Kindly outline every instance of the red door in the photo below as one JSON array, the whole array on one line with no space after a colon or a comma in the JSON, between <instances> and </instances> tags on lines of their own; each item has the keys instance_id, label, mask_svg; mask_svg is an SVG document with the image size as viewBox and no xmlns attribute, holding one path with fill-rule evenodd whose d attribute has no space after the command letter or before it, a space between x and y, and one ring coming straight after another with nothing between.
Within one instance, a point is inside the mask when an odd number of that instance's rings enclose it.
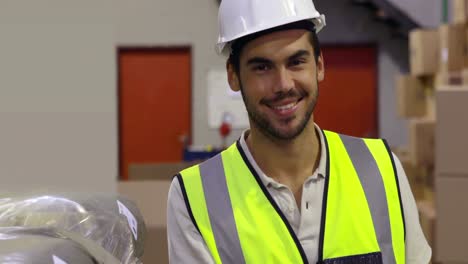
<instances>
[{"instance_id":1,"label":"red door","mask_svg":"<svg viewBox=\"0 0 468 264\"><path fill-rule=\"evenodd\" d=\"M319 84L319 97L314 116L315 121L321 128L349 135L361 137L378 137L377 86L377 54L374 46L359 46L355 47L341 46L326 46L321 49L324 55L325 67L325 80Z\"/></svg>"},{"instance_id":2,"label":"red door","mask_svg":"<svg viewBox=\"0 0 468 264\"><path fill-rule=\"evenodd\" d=\"M128 167L130 163L150 163L173 162L182 161L183 144L179 138L183 135L190 135L191 125L191 54L189 48L157 48L153 49L119 49L119 130L120 174L122 178L127 179Z\"/></svg>"}]
</instances>

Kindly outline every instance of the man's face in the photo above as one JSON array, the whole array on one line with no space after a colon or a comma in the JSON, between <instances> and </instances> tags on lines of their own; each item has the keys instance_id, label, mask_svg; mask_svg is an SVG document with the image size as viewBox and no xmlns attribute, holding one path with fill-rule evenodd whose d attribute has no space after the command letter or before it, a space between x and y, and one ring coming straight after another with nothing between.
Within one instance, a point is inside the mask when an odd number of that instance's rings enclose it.
<instances>
[{"instance_id":1,"label":"man's face","mask_svg":"<svg viewBox=\"0 0 468 264\"><path fill-rule=\"evenodd\" d=\"M244 102L249 116L252 129L256 129L266 136L274 139L289 140L296 138L307 126L312 118L312 114L315 107L318 95L318 82L323 80L324 74L323 58L319 56L317 64L314 55L314 50L309 40L309 32L305 30L290 30L280 31L265 35L251 41L245 45L240 56L240 65L239 74L236 74L232 65L228 63L228 77L230 85L233 90L241 90Z\"/></svg>"}]
</instances>

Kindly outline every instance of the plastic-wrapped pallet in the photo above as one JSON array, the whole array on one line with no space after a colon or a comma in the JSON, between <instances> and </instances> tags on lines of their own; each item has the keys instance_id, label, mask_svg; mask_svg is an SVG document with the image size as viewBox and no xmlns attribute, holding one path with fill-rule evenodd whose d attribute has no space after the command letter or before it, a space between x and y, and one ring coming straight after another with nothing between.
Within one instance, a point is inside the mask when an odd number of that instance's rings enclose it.
<instances>
[{"instance_id":1,"label":"plastic-wrapped pallet","mask_svg":"<svg viewBox=\"0 0 468 264\"><path fill-rule=\"evenodd\" d=\"M49 228L9 227L11 228L0 228L0 263L16 264L21 263L48 264L90 264L103 263L116 264L120 263L117 259L104 249L90 241L84 242L82 237L76 234L63 231L59 231Z\"/></svg>"},{"instance_id":2,"label":"plastic-wrapped pallet","mask_svg":"<svg viewBox=\"0 0 468 264\"><path fill-rule=\"evenodd\" d=\"M134 203L120 196L77 194L65 195L33 195L0 199L0 227L25 227L50 228L62 233L67 233L66 237L72 236L81 241L75 241L85 247L92 248L92 246L82 244L90 244L103 248L122 263L127 264L140 263L140 259L143 253L146 229L142 216Z\"/></svg>"}]
</instances>

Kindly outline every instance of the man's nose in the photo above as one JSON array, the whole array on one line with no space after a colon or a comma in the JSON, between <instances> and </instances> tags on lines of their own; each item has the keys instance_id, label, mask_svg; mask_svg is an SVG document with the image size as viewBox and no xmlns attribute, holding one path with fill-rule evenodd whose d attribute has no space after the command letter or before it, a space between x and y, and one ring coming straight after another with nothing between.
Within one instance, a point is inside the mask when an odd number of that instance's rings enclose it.
<instances>
[{"instance_id":1,"label":"man's nose","mask_svg":"<svg viewBox=\"0 0 468 264\"><path fill-rule=\"evenodd\" d=\"M274 91L275 93L282 92L286 92L294 88L294 82L290 71L284 67L277 69L276 76L276 78L274 87Z\"/></svg>"}]
</instances>

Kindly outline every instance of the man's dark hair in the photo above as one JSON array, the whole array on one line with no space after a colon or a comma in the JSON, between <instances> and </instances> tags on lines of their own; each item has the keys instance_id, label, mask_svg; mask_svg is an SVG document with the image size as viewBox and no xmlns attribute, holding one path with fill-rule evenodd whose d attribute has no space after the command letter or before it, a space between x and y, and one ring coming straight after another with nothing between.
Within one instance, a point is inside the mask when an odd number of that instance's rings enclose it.
<instances>
[{"instance_id":1,"label":"man's dark hair","mask_svg":"<svg viewBox=\"0 0 468 264\"><path fill-rule=\"evenodd\" d=\"M243 49L247 43L261 36L274 32L283 30L296 29L304 29L310 32L309 36L309 40L314 50L316 64L321 53L320 45L314 25L311 21L304 20L297 22L288 24L270 29L262 31L249 35L243 37L239 39L234 41L231 46L231 53L228 59L228 63L232 64L237 74L239 74L240 68L240 56Z\"/></svg>"}]
</instances>

